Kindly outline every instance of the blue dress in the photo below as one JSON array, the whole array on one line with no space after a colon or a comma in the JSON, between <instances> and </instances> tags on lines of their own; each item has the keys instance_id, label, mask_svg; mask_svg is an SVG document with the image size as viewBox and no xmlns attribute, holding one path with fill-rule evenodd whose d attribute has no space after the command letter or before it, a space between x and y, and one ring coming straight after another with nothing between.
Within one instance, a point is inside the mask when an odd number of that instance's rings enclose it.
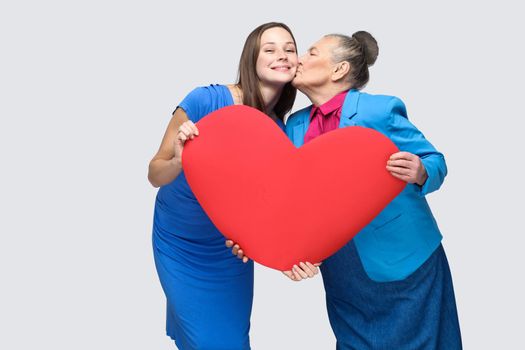
<instances>
[{"instance_id":1,"label":"blue dress","mask_svg":"<svg viewBox=\"0 0 525 350\"><path fill-rule=\"evenodd\" d=\"M153 230L153 246L155 262L160 281L167 299L167 333L181 350L201 349L212 350L243 350L250 349L249 340L250 319L253 295L253 262L244 263L235 257L225 245L225 239L212 223L195 198L182 172L174 181L160 188L156 197ZM222 85L212 85L194 89L179 105L186 113L189 119L196 122L211 112L234 103L229 89ZM281 121L280 126L285 128Z\"/></svg>"}]
</instances>

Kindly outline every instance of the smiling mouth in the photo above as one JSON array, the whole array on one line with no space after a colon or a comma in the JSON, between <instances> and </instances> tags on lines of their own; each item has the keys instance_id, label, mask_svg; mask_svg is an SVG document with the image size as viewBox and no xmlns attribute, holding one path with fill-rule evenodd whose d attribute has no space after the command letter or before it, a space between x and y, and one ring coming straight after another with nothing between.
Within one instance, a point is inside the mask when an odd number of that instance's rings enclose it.
<instances>
[{"instance_id":1,"label":"smiling mouth","mask_svg":"<svg viewBox=\"0 0 525 350\"><path fill-rule=\"evenodd\" d=\"M276 66L278 67L273 67L270 69L278 71L285 72L289 71L292 68L288 66Z\"/></svg>"}]
</instances>

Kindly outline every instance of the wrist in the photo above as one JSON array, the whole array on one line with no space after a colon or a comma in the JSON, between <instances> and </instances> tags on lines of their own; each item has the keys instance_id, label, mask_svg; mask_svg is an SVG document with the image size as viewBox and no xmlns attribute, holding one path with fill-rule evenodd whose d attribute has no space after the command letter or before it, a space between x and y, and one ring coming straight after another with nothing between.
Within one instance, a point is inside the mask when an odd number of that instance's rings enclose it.
<instances>
[{"instance_id":1,"label":"wrist","mask_svg":"<svg viewBox=\"0 0 525 350\"><path fill-rule=\"evenodd\" d=\"M181 167L182 167L182 161L181 157L176 157L175 155L170 161L170 165L178 168Z\"/></svg>"},{"instance_id":2,"label":"wrist","mask_svg":"<svg viewBox=\"0 0 525 350\"><path fill-rule=\"evenodd\" d=\"M423 186L428 178L428 176L426 172L426 170L422 175L417 183L418 185Z\"/></svg>"}]
</instances>

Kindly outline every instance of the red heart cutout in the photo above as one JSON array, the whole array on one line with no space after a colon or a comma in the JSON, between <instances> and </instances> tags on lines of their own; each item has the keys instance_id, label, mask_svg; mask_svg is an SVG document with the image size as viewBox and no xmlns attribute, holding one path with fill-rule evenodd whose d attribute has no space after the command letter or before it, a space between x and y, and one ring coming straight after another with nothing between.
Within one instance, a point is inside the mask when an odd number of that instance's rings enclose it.
<instances>
[{"instance_id":1,"label":"red heart cutout","mask_svg":"<svg viewBox=\"0 0 525 350\"><path fill-rule=\"evenodd\" d=\"M337 251L366 225L396 196L403 190L405 183L393 177L386 169L386 162L398 149L387 137L374 130L361 127L348 127L335 130L317 138L297 149L273 121L261 112L251 107L237 105L219 109L200 120L197 124L200 135L185 145L183 156L184 173L191 188L202 207L219 230L225 236L239 244L247 256L263 265L283 271L300 262L319 262Z\"/></svg>"}]
</instances>

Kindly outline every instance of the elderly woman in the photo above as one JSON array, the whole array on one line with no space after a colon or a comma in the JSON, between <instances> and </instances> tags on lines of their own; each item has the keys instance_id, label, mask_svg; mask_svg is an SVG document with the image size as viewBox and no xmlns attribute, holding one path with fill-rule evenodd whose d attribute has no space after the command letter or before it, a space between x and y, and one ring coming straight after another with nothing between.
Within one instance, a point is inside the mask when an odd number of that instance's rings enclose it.
<instances>
[{"instance_id":1,"label":"elderly woman","mask_svg":"<svg viewBox=\"0 0 525 350\"><path fill-rule=\"evenodd\" d=\"M369 80L368 66L373 65L378 55L378 43L369 33L360 31L350 37L338 34L324 36L301 57L293 85L308 96L313 105L294 113L286 124L287 135L297 147L330 130L350 126L360 126L375 129L390 138L401 151L392 155L385 167L393 176L407 182L406 188L367 226L349 243L323 263L321 267L330 322L337 339L337 349L461 349L461 337L450 270L441 242L442 236L424 196L440 188L447 172L444 158L413 124L408 120L405 106L399 98L382 95L371 95L360 91ZM313 276L309 271L300 271L294 275L295 280Z\"/></svg>"}]
</instances>

